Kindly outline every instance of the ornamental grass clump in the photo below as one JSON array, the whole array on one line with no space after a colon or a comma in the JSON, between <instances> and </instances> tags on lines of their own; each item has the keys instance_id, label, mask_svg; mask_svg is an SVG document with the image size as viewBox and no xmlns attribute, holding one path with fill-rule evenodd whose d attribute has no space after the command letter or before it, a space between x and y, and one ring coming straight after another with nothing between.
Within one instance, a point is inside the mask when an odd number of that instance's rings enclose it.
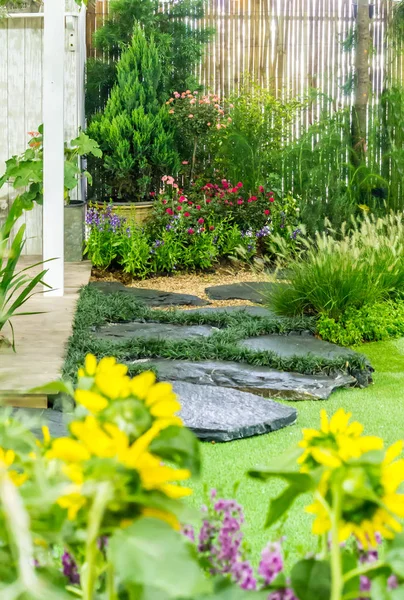
<instances>
[{"instance_id":1,"label":"ornamental grass clump","mask_svg":"<svg viewBox=\"0 0 404 600\"><path fill-rule=\"evenodd\" d=\"M289 286L280 285L273 287L269 295L269 304L278 314L292 316L305 314L314 315L323 315L338 320L348 308L359 308L389 299L401 298L404 293L404 220L402 214L392 213L380 219L373 216L365 216L361 221L354 221L349 229L346 224L337 232L329 229L322 233L317 233L313 239L301 239L302 251L299 256L290 258L288 265L288 277L291 281Z\"/></svg>"}]
</instances>

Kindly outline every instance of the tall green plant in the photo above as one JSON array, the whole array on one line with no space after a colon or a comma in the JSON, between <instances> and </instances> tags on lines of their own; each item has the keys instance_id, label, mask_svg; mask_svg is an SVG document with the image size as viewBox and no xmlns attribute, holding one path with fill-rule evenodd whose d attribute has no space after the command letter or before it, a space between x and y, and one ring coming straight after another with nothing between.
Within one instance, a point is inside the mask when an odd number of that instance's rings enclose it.
<instances>
[{"instance_id":1,"label":"tall green plant","mask_svg":"<svg viewBox=\"0 0 404 600\"><path fill-rule=\"evenodd\" d=\"M109 8L109 17L102 28L96 31L94 42L99 58L87 61L87 83L86 106L89 117L104 107L117 77L117 62L122 52L131 42L134 25L140 24L148 40L152 37L158 49L163 71L158 90L162 100L166 100L172 92L187 89L194 89L197 84L195 77L195 68L200 61L205 43L210 39L213 31L198 26L204 15L204 0L180 0L170 3L163 11L158 0L111 0Z\"/></svg>"},{"instance_id":2,"label":"tall green plant","mask_svg":"<svg viewBox=\"0 0 404 600\"><path fill-rule=\"evenodd\" d=\"M158 92L162 71L157 47L152 38L148 41L144 32L140 26L136 26L131 43L122 55L117 68L117 80L104 111L93 120L88 130L89 135L99 143L104 155L97 163L113 197L121 199L139 200L144 198L151 189L157 189L162 175L167 172L177 171L179 164L179 157L173 146L174 136L168 113L168 106L160 104Z\"/></svg>"}]
</instances>

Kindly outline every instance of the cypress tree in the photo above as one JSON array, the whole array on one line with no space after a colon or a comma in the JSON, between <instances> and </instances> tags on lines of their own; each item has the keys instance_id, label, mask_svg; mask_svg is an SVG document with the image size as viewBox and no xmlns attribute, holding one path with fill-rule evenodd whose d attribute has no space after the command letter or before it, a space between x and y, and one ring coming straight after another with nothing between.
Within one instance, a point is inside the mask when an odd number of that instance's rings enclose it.
<instances>
[{"instance_id":1,"label":"cypress tree","mask_svg":"<svg viewBox=\"0 0 404 600\"><path fill-rule=\"evenodd\" d=\"M117 66L117 80L112 90L104 111L96 116L91 123L88 130L89 135L98 142L103 152L103 159L98 162L97 175L103 179L109 193L114 199L125 200L141 200L147 198L150 191L158 189L162 175L174 173L179 167L179 157L174 148L174 136L166 105L159 102L158 89L162 71L157 47L152 37L147 40L141 27L136 24L131 42L122 54Z\"/></svg>"}]
</instances>

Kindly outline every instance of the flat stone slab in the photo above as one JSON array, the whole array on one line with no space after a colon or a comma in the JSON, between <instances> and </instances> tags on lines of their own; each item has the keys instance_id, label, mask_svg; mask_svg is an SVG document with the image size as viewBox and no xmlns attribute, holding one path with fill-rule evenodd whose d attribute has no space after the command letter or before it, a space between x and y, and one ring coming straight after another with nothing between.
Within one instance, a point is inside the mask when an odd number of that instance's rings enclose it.
<instances>
[{"instance_id":1,"label":"flat stone slab","mask_svg":"<svg viewBox=\"0 0 404 600\"><path fill-rule=\"evenodd\" d=\"M244 313L254 317L268 317L280 319L283 318L276 315L270 310L263 307L258 306L244 305L234 306L210 307L192 309L186 312L202 314L223 313L231 314L238 313Z\"/></svg>"},{"instance_id":2,"label":"flat stone slab","mask_svg":"<svg viewBox=\"0 0 404 600\"><path fill-rule=\"evenodd\" d=\"M153 339L174 340L185 340L204 337L209 337L217 328L205 325L197 325L187 326L172 324L148 322L124 322L122 323L112 323L98 328L94 333L95 337L116 342L124 341L130 339L139 338L147 340Z\"/></svg>"},{"instance_id":3,"label":"flat stone slab","mask_svg":"<svg viewBox=\"0 0 404 600\"><path fill-rule=\"evenodd\" d=\"M92 287L106 294L119 293L125 293L149 306L156 307L179 306L207 306L209 302L193 295L172 293L159 290L138 288L134 287L128 287L118 282L113 282L98 281L89 283Z\"/></svg>"},{"instance_id":4,"label":"flat stone slab","mask_svg":"<svg viewBox=\"0 0 404 600\"><path fill-rule=\"evenodd\" d=\"M266 398L281 398L295 401L306 400L327 400L334 390L356 384L355 378L348 375L339 375L335 378L319 375L305 375L279 371L266 367L259 367L243 363L220 361L208 361L194 362L177 360L157 359L149 359L138 361L156 368L160 380L180 381L207 386L222 386L256 394Z\"/></svg>"},{"instance_id":5,"label":"flat stone slab","mask_svg":"<svg viewBox=\"0 0 404 600\"><path fill-rule=\"evenodd\" d=\"M51 436L55 438L62 437L67 435L67 423L69 419L65 412L64 413L50 409L17 408L14 408L12 415L13 417L18 418L27 423L32 420L33 426L29 428L38 438L42 438L42 433L41 429L42 425L47 425L49 428Z\"/></svg>"},{"instance_id":6,"label":"flat stone slab","mask_svg":"<svg viewBox=\"0 0 404 600\"><path fill-rule=\"evenodd\" d=\"M245 282L233 284L209 287L204 290L211 300L229 300L238 299L250 301L256 303L263 304L268 296L272 286L278 286L281 284L276 284L264 282Z\"/></svg>"},{"instance_id":7,"label":"flat stone slab","mask_svg":"<svg viewBox=\"0 0 404 600\"><path fill-rule=\"evenodd\" d=\"M182 406L180 414L186 426L190 428L196 434L199 439L207 441L225 442L273 432L296 422L297 412L294 408L283 405L271 400L266 400L253 394L222 387L204 386L181 382L174 382L174 389Z\"/></svg>"},{"instance_id":8,"label":"flat stone slab","mask_svg":"<svg viewBox=\"0 0 404 600\"><path fill-rule=\"evenodd\" d=\"M329 342L321 340L309 334L304 334L292 333L288 335L278 335L274 334L248 338L238 344L255 351L272 351L283 357L300 356L305 356L312 355L328 359L332 359L343 356L348 358L353 356L357 353L349 349L340 347Z\"/></svg>"}]
</instances>

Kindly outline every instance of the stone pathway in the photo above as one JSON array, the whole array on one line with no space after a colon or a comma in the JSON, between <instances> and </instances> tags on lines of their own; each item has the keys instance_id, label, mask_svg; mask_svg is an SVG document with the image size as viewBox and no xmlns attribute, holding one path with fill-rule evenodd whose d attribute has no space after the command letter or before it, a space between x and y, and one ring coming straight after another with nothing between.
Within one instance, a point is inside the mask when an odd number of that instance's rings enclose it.
<instances>
[{"instance_id":1,"label":"stone pathway","mask_svg":"<svg viewBox=\"0 0 404 600\"><path fill-rule=\"evenodd\" d=\"M337 389L354 385L356 380L348 375L339 375L334 378L325 376L309 375L279 371L266 367L260 367L242 363L219 361L209 361L193 362L177 360L159 359L149 359L134 362L155 367L161 380L180 381L201 385L218 386L235 389L256 394L266 398L279 398L291 401L312 400L326 400Z\"/></svg>"},{"instance_id":2,"label":"stone pathway","mask_svg":"<svg viewBox=\"0 0 404 600\"><path fill-rule=\"evenodd\" d=\"M95 330L94 335L97 338L118 342L127 340L140 338L146 340L154 339L173 340L185 340L204 337L209 337L217 328L205 325L197 325L185 326L172 324L148 322L129 322L127 323L114 323L106 325Z\"/></svg>"},{"instance_id":3,"label":"stone pathway","mask_svg":"<svg viewBox=\"0 0 404 600\"><path fill-rule=\"evenodd\" d=\"M211 300L233 300L238 299L250 301L256 303L263 304L268 296L269 291L274 284L263 282L247 282L235 284L214 286L206 288L205 292Z\"/></svg>"},{"instance_id":4,"label":"stone pathway","mask_svg":"<svg viewBox=\"0 0 404 600\"><path fill-rule=\"evenodd\" d=\"M294 408L286 406L270 400L265 400L256 395L222 387L204 386L181 382L174 382L174 389L182 406L180 414L184 422L201 440L223 442L250 437L255 435L264 434L283 428L296 422L297 412Z\"/></svg>"},{"instance_id":5,"label":"stone pathway","mask_svg":"<svg viewBox=\"0 0 404 600\"><path fill-rule=\"evenodd\" d=\"M255 317L266 317L277 318L281 319L283 317L278 317L270 310L266 308L258 306L244 305L240 305L238 306L208 307L202 308L198 308L189 310L188 312L193 313L204 314L221 313L232 314L241 312Z\"/></svg>"},{"instance_id":6,"label":"stone pathway","mask_svg":"<svg viewBox=\"0 0 404 600\"><path fill-rule=\"evenodd\" d=\"M135 298L149 306L154 307L185 306L205 306L210 303L194 295L183 294L179 294L157 290L131 287L127 287L118 282L113 282L97 281L90 283L91 286L105 294L122 293L127 294Z\"/></svg>"}]
</instances>

